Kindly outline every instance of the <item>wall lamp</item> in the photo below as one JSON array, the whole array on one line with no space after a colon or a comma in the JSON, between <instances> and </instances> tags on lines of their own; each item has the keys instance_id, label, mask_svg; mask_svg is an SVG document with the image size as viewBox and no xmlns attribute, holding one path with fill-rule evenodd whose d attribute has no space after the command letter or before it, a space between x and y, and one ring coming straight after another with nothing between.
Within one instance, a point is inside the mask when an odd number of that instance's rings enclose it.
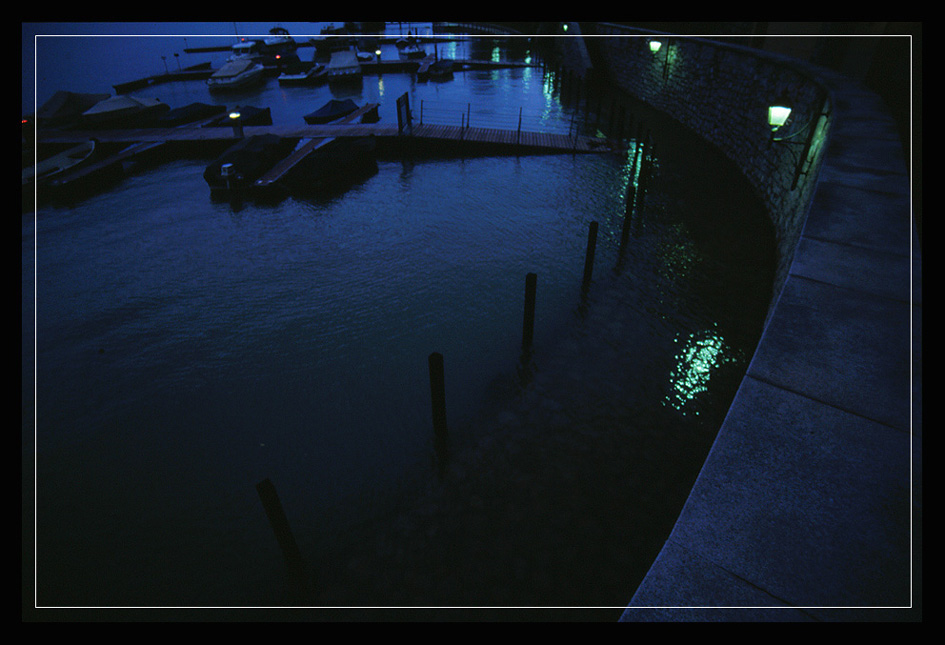
<instances>
[{"instance_id":1,"label":"wall lamp","mask_svg":"<svg viewBox=\"0 0 945 645\"><path fill-rule=\"evenodd\" d=\"M668 41L662 60L662 75L664 80L668 79L668 75L670 52L671 41ZM650 39L648 42L648 47L650 51L654 56L658 55L664 44L662 40L654 39Z\"/></svg>"},{"instance_id":2,"label":"wall lamp","mask_svg":"<svg viewBox=\"0 0 945 645\"><path fill-rule=\"evenodd\" d=\"M769 147L776 143L803 146L800 156L796 158L795 172L792 189L796 188L799 178L808 174L813 163L813 156L812 151L822 143L825 120L829 115L827 111L822 109L805 123L790 133L783 133L793 111L793 106L789 101L782 97L768 107L768 122L771 132Z\"/></svg>"}]
</instances>

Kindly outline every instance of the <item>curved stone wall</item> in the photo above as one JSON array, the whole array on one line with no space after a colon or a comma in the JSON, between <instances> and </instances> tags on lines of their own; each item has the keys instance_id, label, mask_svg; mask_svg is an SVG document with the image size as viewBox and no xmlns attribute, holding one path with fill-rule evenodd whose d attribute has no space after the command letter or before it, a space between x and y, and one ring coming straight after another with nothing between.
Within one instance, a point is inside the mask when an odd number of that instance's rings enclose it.
<instances>
[{"instance_id":1,"label":"curved stone wall","mask_svg":"<svg viewBox=\"0 0 945 645\"><path fill-rule=\"evenodd\" d=\"M707 460L667 542L623 614L622 620L871 620L921 617L921 265L912 214L910 177L895 124L878 97L848 78L792 60L743 47L695 38L672 38L598 23L594 59L619 86L700 135L732 160L762 197L778 233L778 274L763 336ZM772 142L766 119L767 106L784 95L793 103L799 145ZM572 60L587 68L586 38L561 39ZM647 43L657 37L663 42L655 53Z\"/></svg>"}]
</instances>

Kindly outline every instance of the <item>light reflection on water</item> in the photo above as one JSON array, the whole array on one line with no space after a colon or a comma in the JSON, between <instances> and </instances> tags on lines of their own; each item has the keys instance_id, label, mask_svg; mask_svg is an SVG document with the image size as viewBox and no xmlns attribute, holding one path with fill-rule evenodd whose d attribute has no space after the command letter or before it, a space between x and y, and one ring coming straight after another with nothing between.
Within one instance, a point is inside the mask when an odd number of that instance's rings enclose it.
<instances>
[{"instance_id":1,"label":"light reflection on water","mask_svg":"<svg viewBox=\"0 0 945 645\"><path fill-rule=\"evenodd\" d=\"M712 378L719 368L743 358L742 354L727 346L724 339L710 329L700 333L690 333L687 337L677 336L673 342L683 345L676 356L677 363L670 375L672 390L664 399L663 404L670 406L686 415L698 397L709 390ZM701 414L697 406L692 412L696 415Z\"/></svg>"}]
</instances>

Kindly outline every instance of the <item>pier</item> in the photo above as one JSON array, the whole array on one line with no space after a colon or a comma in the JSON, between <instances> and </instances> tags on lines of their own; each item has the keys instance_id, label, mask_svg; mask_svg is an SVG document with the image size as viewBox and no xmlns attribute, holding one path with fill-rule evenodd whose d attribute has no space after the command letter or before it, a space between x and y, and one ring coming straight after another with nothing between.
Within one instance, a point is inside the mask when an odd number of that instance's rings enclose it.
<instances>
[{"instance_id":1,"label":"pier","mask_svg":"<svg viewBox=\"0 0 945 645\"><path fill-rule=\"evenodd\" d=\"M441 151L448 154L451 145L478 144L509 153L526 154L571 153L596 153L613 151L613 146L605 140L594 137L455 125L413 124L408 133L400 130L397 124L343 124L284 126L243 126L243 136L271 134L286 138L312 139L316 138L376 136L379 146L389 149L409 141L424 142L442 146ZM226 127L207 128L148 128L113 130L68 130L39 132L39 143L58 144L78 143L93 138L103 143L134 143L153 142L174 143L224 142L237 140L233 130Z\"/></svg>"}]
</instances>

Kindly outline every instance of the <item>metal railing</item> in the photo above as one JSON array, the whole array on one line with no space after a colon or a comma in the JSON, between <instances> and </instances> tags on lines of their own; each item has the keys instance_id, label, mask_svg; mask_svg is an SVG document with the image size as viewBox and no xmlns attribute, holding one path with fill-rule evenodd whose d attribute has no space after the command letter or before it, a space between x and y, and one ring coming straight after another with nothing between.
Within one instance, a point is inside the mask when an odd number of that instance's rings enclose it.
<instances>
[{"instance_id":1,"label":"metal railing","mask_svg":"<svg viewBox=\"0 0 945 645\"><path fill-rule=\"evenodd\" d=\"M534 110L526 110L522 107L504 110L491 108L474 110L472 104L446 103L421 100L419 108L414 111L414 116L418 118L421 125L458 125L463 128L475 127L510 131L558 134L576 135L577 131L573 114L566 126L562 120L563 114L551 115Z\"/></svg>"}]
</instances>

